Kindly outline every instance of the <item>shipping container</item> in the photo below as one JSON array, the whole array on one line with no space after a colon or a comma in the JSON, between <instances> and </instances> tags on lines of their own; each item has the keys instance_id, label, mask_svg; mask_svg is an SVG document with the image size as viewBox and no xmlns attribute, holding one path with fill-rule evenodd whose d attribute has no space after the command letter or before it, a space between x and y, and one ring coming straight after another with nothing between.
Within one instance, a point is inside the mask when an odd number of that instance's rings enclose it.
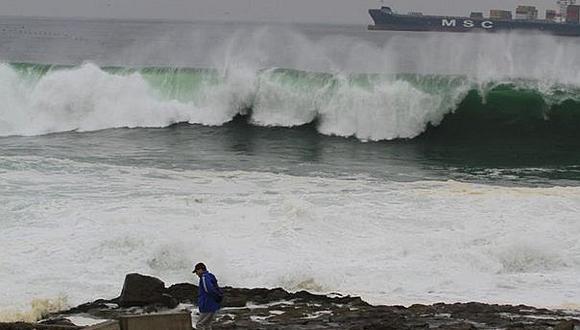
<instances>
[{"instance_id":1,"label":"shipping container","mask_svg":"<svg viewBox=\"0 0 580 330\"><path fill-rule=\"evenodd\" d=\"M521 5L516 8L516 19L521 20L536 20L538 17L538 12L535 6L525 6Z\"/></svg>"},{"instance_id":2,"label":"shipping container","mask_svg":"<svg viewBox=\"0 0 580 330\"><path fill-rule=\"evenodd\" d=\"M559 5L559 14L561 18L566 18L567 14L567 7L570 5L574 5L576 4L576 0L557 0L557 4Z\"/></svg>"},{"instance_id":3,"label":"shipping container","mask_svg":"<svg viewBox=\"0 0 580 330\"><path fill-rule=\"evenodd\" d=\"M567 7L566 23L580 23L580 5L571 5Z\"/></svg>"},{"instance_id":4,"label":"shipping container","mask_svg":"<svg viewBox=\"0 0 580 330\"><path fill-rule=\"evenodd\" d=\"M483 19L484 17L482 12L471 12L470 14L470 18L473 19Z\"/></svg>"},{"instance_id":5,"label":"shipping container","mask_svg":"<svg viewBox=\"0 0 580 330\"><path fill-rule=\"evenodd\" d=\"M512 13L511 11L503 10L494 9L490 10L490 19L510 20L512 19Z\"/></svg>"},{"instance_id":6,"label":"shipping container","mask_svg":"<svg viewBox=\"0 0 580 330\"><path fill-rule=\"evenodd\" d=\"M545 15L545 19L549 21L556 21L557 14L556 10L546 10Z\"/></svg>"}]
</instances>

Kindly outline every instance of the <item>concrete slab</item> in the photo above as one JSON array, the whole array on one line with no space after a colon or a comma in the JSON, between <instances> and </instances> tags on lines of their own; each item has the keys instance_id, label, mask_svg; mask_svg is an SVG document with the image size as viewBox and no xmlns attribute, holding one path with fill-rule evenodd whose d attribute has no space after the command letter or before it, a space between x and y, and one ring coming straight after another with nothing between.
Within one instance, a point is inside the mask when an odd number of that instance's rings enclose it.
<instances>
[{"instance_id":1,"label":"concrete slab","mask_svg":"<svg viewBox=\"0 0 580 330\"><path fill-rule=\"evenodd\" d=\"M178 312L180 313L152 314L132 316L124 316L119 319L120 330L193 330L192 325L191 314L188 312Z\"/></svg>"}]
</instances>

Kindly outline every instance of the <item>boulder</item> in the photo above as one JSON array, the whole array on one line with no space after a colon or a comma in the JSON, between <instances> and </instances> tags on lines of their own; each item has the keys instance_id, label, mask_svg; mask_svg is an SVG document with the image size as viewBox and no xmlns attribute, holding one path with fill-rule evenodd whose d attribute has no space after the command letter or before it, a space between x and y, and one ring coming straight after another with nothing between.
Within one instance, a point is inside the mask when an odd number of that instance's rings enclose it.
<instances>
[{"instance_id":1,"label":"boulder","mask_svg":"<svg viewBox=\"0 0 580 330\"><path fill-rule=\"evenodd\" d=\"M197 304L198 287L192 284L188 283L178 283L180 284L175 284L169 287L166 291L166 293L173 297L178 301L182 303L190 303Z\"/></svg>"},{"instance_id":2,"label":"boulder","mask_svg":"<svg viewBox=\"0 0 580 330\"><path fill-rule=\"evenodd\" d=\"M121 294L119 298L119 306L123 307L142 306L164 302L168 299L162 296L166 291L164 282L156 278L135 273L126 275Z\"/></svg>"}]
</instances>

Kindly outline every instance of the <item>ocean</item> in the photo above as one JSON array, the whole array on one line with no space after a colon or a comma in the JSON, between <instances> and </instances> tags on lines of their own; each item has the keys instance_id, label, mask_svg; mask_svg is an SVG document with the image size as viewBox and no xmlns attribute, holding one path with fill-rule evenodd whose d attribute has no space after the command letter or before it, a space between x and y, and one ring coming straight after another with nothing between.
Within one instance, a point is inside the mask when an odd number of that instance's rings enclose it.
<instances>
[{"instance_id":1,"label":"ocean","mask_svg":"<svg viewBox=\"0 0 580 330\"><path fill-rule=\"evenodd\" d=\"M575 308L580 301L580 62L578 39L534 34L457 34L366 31L366 26L286 25L215 22L188 22L18 18L0 18L0 313L4 319L29 309L30 302L72 305L119 294L125 274L135 272L157 276L169 284L196 280L191 273L192 265L203 260L223 285L247 287L281 287L291 290L357 295L374 304L401 304L472 301L534 305L555 308Z\"/></svg>"}]
</instances>

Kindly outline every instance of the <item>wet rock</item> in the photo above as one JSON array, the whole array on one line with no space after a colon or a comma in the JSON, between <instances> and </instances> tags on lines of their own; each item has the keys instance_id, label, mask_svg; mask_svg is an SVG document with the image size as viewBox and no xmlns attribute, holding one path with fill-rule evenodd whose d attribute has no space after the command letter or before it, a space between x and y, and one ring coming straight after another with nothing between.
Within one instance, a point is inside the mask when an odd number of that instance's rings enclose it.
<instances>
[{"instance_id":1,"label":"wet rock","mask_svg":"<svg viewBox=\"0 0 580 330\"><path fill-rule=\"evenodd\" d=\"M142 275L137 273L127 274L125 279L121 294L119 298L119 304L121 307L144 306L164 301L163 295L165 292L165 286L164 282L154 277Z\"/></svg>"},{"instance_id":2,"label":"wet rock","mask_svg":"<svg viewBox=\"0 0 580 330\"><path fill-rule=\"evenodd\" d=\"M68 319L67 319L63 317L58 317L56 318L51 318L44 320L39 321L38 324L47 325L56 325L72 327L76 327L76 325Z\"/></svg>"},{"instance_id":3,"label":"wet rock","mask_svg":"<svg viewBox=\"0 0 580 330\"><path fill-rule=\"evenodd\" d=\"M457 323L451 324L447 324L443 327L439 327L439 329L454 330L471 330L476 329L478 328L474 325L470 323L464 322L459 322Z\"/></svg>"},{"instance_id":4,"label":"wet rock","mask_svg":"<svg viewBox=\"0 0 580 330\"><path fill-rule=\"evenodd\" d=\"M223 288L224 294L224 299L233 298L232 301L243 301L243 300L257 304L264 304L275 301L286 300L290 298L290 294L284 290L280 288L270 289L261 288L247 289L243 289L228 287Z\"/></svg>"},{"instance_id":5,"label":"wet rock","mask_svg":"<svg viewBox=\"0 0 580 330\"><path fill-rule=\"evenodd\" d=\"M219 313L214 329L346 329L453 329L458 330L481 329L508 329L545 330L552 329L565 330L577 328L580 323L579 315L521 305L516 306L488 304L474 302L449 304L441 303L430 305L415 304L409 307L399 306L374 306L367 303L359 297L318 295L305 291L291 293L279 288L272 289L258 288L251 289L224 287L223 311ZM121 315L160 312L175 307L177 303L195 303L198 291L197 286L187 283L176 284L164 290L163 282L146 279L140 282L139 290L148 292L152 302L140 307L123 307L120 303L124 296L111 300L99 300L73 308L71 311L86 313L95 317L113 319ZM124 285L123 293L128 292L132 285ZM148 285L152 288L143 288Z\"/></svg>"},{"instance_id":6,"label":"wet rock","mask_svg":"<svg viewBox=\"0 0 580 330\"><path fill-rule=\"evenodd\" d=\"M198 287L192 284L188 283L181 283L179 284L175 284L170 287L164 292L174 298L179 302L184 303L196 303L198 292Z\"/></svg>"},{"instance_id":7,"label":"wet rock","mask_svg":"<svg viewBox=\"0 0 580 330\"><path fill-rule=\"evenodd\" d=\"M109 300L101 299L91 302L82 304L66 311L60 312L63 314L73 314L88 313L92 310L103 310L110 309L118 307L117 299Z\"/></svg>"},{"instance_id":8,"label":"wet rock","mask_svg":"<svg viewBox=\"0 0 580 330\"><path fill-rule=\"evenodd\" d=\"M248 302L248 298L245 296L235 295L232 295L228 296L224 296L223 302L221 303L222 307L232 307L237 308L246 306Z\"/></svg>"}]
</instances>

